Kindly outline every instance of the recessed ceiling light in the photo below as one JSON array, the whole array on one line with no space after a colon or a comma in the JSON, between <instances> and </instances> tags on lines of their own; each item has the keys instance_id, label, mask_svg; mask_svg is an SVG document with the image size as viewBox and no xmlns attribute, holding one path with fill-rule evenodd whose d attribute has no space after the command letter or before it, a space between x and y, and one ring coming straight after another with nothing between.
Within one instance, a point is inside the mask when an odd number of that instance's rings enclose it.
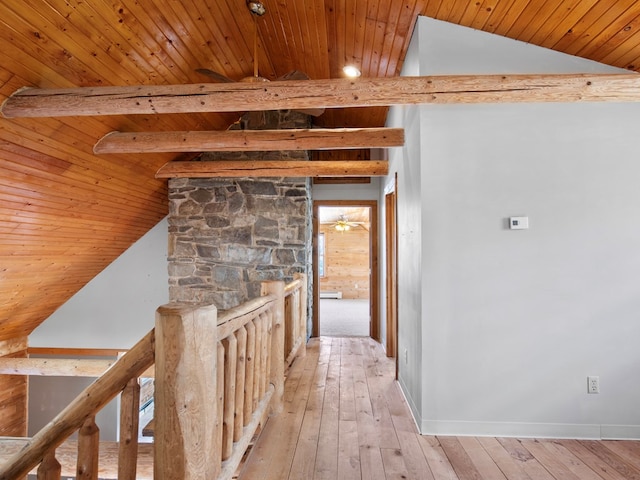
<instances>
[{"instance_id":1,"label":"recessed ceiling light","mask_svg":"<svg viewBox=\"0 0 640 480\"><path fill-rule=\"evenodd\" d=\"M347 65L343 67L343 71L346 76L351 78L355 78L360 76L361 74L360 70L356 67L352 65Z\"/></svg>"}]
</instances>

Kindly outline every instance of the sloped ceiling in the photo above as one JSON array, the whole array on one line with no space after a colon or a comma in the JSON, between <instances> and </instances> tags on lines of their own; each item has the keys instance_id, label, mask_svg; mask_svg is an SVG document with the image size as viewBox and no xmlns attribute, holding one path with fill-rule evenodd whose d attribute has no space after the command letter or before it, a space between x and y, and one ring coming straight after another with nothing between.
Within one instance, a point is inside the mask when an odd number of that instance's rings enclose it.
<instances>
[{"instance_id":1,"label":"sloped ceiling","mask_svg":"<svg viewBox=\"0 0 640 480\"><path fill-rule=\"evenodd\" d=\"M13 120L0 119L0 340L26 335L167 213L166 182L154 179L155 170L176 155L93 155L91 146L108 131L224 129L238 117L234 114L192 114L184 115ZM253 74L253 19L242 0L4 0L0 5L0 101L22 86L55 87L104 85L196 83L210 80L197 73L196 68L209 68L236 80ZM418 14L486 31L635 71L640 69L640 2L625 0L536 0L411 0L263 0L268 14L258 19L260 74L272 80L296 68L317 79L340 77L344 63L359 65L365 77L397 76ZM315 122L326 127L371 127L384 125L386 108L329 110Z\"/></svg>"}]
</instances>

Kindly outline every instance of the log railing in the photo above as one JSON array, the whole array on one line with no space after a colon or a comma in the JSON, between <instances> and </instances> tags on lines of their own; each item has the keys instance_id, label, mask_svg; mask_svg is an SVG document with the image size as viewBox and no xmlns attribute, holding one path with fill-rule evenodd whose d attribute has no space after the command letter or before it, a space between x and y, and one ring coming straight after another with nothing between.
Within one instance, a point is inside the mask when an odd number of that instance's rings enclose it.
<instances>
[{"instance_id":1,"label":"log railing","mask_svg":"<svg viewBox=\"0 0 640 480\"><path fill-rule=\"evenodd\" d=\"M284 379L285 369L297 355L304 355L306 340L306 277L299 274L286 288L283 282L264 282L261 297L218 315L215 307L171 303L157 309L155 328L83 392L42 430L27 442L24 448L0 466L0 480L22 478L38 465L38 478L61 479L61 467L55 455L56 449L74 432L78 432L77 478L98 479L99 434L94 415L122 391L118 467L118 479L136 479L139 389L138 377L155 362L154 479L230 479L236 471L255 433L269 415L279 413L283 407Z\"/></svg>"},{"instance_id":2,"label":"log railing","mask_svg":"<svg viewBox=\"0 0 640 480\"><path fill-rule=\"evenodd\" d=\"M98 455L98 430L95 424L95 413L101 409L119 393L125 391L125 400L130 395L135 395L135 387L131 387L131 380L136 379L154 363L154 331L152 330L100 377L90 385L38 433L31 438L22 449L6 461L0 468L0 480L12 480L25 477L38 464L38 479L60 479L61 466L55 457L55 450L72 434L78 430L78 447L77 478L95 479L98 475L97 459ZM121 455L128 456L134 455L137 450L137 433L134 442L120 442ZM136 478L134 461L130 471L118 475L119 479ZM137 416L129 427L137 432Z\"/></svg>"}]
</instances>

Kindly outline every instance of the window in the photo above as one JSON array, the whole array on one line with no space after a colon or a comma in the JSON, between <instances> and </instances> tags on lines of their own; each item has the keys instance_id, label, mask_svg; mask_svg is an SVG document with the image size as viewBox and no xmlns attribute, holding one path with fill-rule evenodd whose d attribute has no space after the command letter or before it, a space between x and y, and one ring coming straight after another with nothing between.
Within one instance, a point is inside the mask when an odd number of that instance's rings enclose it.
<instances>
[{"instance_id":1,"label":"window","mask_svg":"<svg viewBox=\"0 0 640 480\"><path fill-rule=\"evenodd\" d=\"M319 233L318 238L318 274L320 278L325 276L325 233Z\"/></svg>"}]
</instances>

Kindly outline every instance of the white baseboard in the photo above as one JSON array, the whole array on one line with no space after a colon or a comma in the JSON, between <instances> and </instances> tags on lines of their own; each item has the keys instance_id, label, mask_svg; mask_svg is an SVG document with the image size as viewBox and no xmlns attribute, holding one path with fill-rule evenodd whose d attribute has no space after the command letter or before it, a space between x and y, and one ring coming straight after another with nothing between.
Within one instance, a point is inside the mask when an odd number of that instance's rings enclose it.
<instances>
[{"instance_id":1,"label":"white baseboard","mask_svg":"<svg viewBox=\"0 0 640 480\"><path fill-rule=\"evenodd\" d=\"M403 378L399 376L397 380L400 386L400 390L405 400L409 406L414 422L419 431L423 422L419 413L420 411L415 404L413 398L408 395L408 390L405 383L404 384Z\"/></svg>"},{"instance_id":2,"label":"white baseboard","mask_svg":"<svg viewBox=\"0 0 640 480\"><path fill-rule=\"evenodd\" d=\"M506 437L542 438L601 439L621 439L632 440L640 439L640 426L608 425L574 424L513 423L489 422L434 421L424 419L421 424L421 434L426 435L475 436Z\"/></svg>"}]
</instances>

